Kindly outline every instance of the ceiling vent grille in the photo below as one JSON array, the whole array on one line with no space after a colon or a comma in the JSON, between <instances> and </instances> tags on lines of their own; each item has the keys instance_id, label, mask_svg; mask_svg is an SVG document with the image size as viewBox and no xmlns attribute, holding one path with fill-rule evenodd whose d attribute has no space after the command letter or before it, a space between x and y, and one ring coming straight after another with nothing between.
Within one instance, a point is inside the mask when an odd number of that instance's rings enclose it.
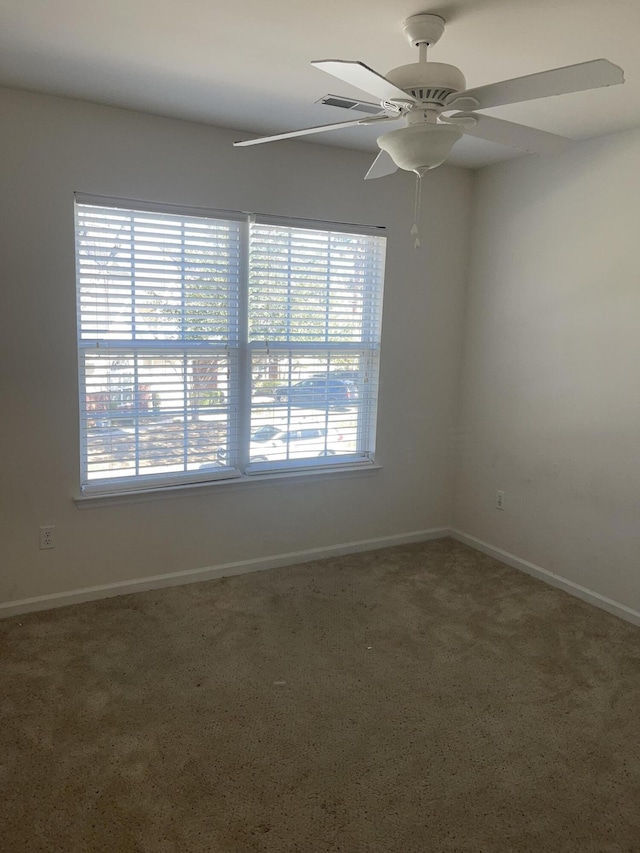
<instances>
[{"instance_id":1,"label":"ceiling vent grille","mask_svg":"<svg viewBox=\"0 0 640 853\"><path fill-rule=\"evenodd\" d=\"M371 114L377 114L381 112L382 108L380 104L365 102L329 94L319 99L316 103L337 107L349 110L353 110Z\"/></svg>"}]
</instances>

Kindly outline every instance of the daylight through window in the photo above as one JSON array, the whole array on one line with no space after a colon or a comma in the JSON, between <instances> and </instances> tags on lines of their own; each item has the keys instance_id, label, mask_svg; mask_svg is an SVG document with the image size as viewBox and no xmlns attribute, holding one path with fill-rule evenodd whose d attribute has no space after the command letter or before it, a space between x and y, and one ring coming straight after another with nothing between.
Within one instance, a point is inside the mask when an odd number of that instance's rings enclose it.
<instances>
[{"instance_id":1,"label":"daylight through window","mask_svg":"<svg viewBox=\"0 0 640 853\"><path fill-rule=\"evenodd\" d=\"M82 489L85 494L152 488L247 475L372 463L374 450L385 240L379 230L221 213L100 201L79 197L76 201L76 240Z\"/></svg>"}]
</instances>

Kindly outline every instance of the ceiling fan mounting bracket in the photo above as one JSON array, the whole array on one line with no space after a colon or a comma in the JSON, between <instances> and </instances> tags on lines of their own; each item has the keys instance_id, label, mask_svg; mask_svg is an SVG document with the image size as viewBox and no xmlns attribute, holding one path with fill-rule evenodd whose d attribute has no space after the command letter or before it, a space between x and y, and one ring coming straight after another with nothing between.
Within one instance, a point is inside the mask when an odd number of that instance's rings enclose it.
<instances>
[{"instance_id":1,"label":"ceiling fan mounting bracket","mask_svg":"<svg viewBox=\"0 0 640 853\"><path fill-rule=\"evenodd\" d=\"M380 102L381 104L381 109L385 111L388 115L393 115L402 116L413 108L415 104L414 100L407 97L407 100L394 99L385 100Z\"/></svg>"},{"instance_id":2,"label":"ceiling fan mounting bracket","mask_svg":"<svg viewBox=\"0 0 640 853\"><path fill-rule=\"evenodd\" d=\"M441 123L460 127L461 128L469 130L475 127L478 123L478 116L459 114L454 116L440 117L439 119Z\"/></svg>"},{"instance_id":3,"label":"ceiling fan mounting bracket","mask_svg":"<svg viewBox=\"0 0 640 853\"><path fill-rule=\"evenodd\" d=\"M480 108L480 102L475 98L463 94L461 97L450 97L446 104L446 110L468 111L472 111Z\"/></svg>"},{"instance_id":4,"label":"ceiling fan mounting bracket","mask_svg":"<svg viewBox=\"0 0 640 853\"><path fill-rule=\"evenodd\" d=\"M438 42L444 31L445 23L443 18L437 15L429 14L419 14L410 17L405 20L403 26L403 31L409 43L413 47L417 47L422 44L431 46Z\"/></svg>"}]
</instances>

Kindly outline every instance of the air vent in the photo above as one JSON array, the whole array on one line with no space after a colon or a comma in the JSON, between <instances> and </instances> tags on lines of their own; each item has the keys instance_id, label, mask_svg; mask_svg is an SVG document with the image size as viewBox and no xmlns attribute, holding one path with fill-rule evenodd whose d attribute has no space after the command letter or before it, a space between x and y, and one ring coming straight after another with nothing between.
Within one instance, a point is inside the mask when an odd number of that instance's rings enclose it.
<instances>
[{"instance_id":1,"label":"air vent","mask_svg":"<svg viewBox=\"0 0 640 853\"><path fill-rule=\"evenodd\" d=\"M334 96L329 95L321 99L321 103L331 106L335 106L347 109L352 109L356 106L357 102L339 98Z\"/></svg>"},{"instance_id":2,"label":"air vent","mask_svg":"<svg viewBox=\"0 0 640 853\"><path fill-rule=\"evenodd\" d=\"M422 103L432 103L440 105L444 105L446 97L456 90L449 88L438 88L420 87L407 90L409 94Z\"/></svg>"},{"instance_id":3,"label":"air vent","mask_svg":"<svg viewBox=\"0 0 640 853\"><path fill-rule=\"evenodd\" d=\"M358 111L370 114L379 114L382 110L380 104L365 102L334 95L326 95L315 102L318 103L350 110Z\"/></svg>"}]
</instances>

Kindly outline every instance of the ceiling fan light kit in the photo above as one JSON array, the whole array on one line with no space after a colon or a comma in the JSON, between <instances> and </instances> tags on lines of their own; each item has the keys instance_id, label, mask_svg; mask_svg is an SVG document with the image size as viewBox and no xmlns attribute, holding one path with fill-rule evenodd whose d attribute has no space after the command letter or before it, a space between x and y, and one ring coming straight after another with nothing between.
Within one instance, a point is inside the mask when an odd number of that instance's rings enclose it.
<instances>
[{"instance_id":1,"label":"ceiling fan light kit","mask_svg":"<svg viewBox=\"0 0 640 853\"><path fill-rule=\"evenodd\" d=\"M377 140L379 147L390 155L396 166L401 169L421 174L442 164L448 157L454 144L462 137L463 132L453 127L432 123L421 123L394 130L380 136Z\"/></svg>"}]
</instances>

